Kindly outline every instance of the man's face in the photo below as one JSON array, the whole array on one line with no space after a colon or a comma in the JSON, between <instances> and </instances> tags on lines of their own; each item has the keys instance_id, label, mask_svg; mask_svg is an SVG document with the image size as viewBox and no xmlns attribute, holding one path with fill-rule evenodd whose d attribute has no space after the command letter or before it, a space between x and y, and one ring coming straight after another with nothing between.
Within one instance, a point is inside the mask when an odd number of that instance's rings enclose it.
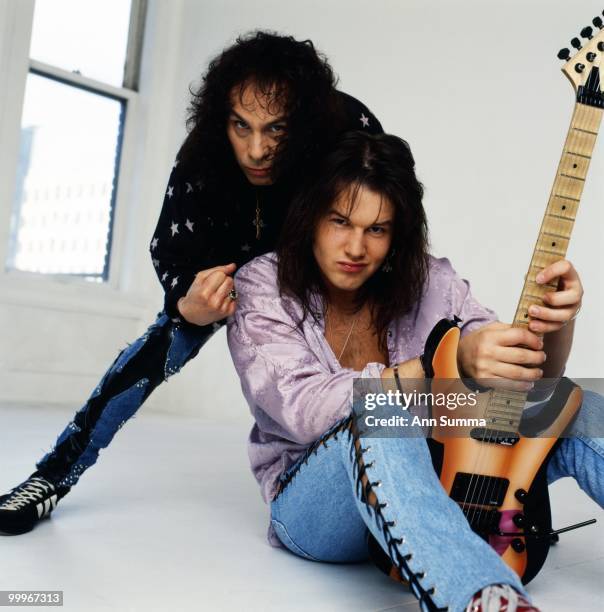
<instances>
[{"instance_id":1,"label":"man's face","mask_svg":"<svg viewBox=\"0 0 604 612\"><path fill-rule=\"evenodd\" d=\"M394 208L390 201L362 185L357 194L355 207L349 213L349 203L352 196L350 188L343 191L326 215L320 221L316 230L313 250L315 258L330 292L356 292L382 265L389 251L392 240L392 229L394 221Z\"/></svg>"},{"instance_id":2,"label":"man's face","mask_svg":"<svg viewBox=\"0 0 604 612\"><path fill-rule=\"evenodd\" d=\"M273 182L270 173L276 146L286 133L286 119L281 105L269 95L264 94L256 88L254 84L249 84L241 92L239 87L235 87L231 93L231 110L227 125L227 135L233 149L234 154L238 164L250 183L254 185L268 185Z\"/></svg>"}]
</instances>

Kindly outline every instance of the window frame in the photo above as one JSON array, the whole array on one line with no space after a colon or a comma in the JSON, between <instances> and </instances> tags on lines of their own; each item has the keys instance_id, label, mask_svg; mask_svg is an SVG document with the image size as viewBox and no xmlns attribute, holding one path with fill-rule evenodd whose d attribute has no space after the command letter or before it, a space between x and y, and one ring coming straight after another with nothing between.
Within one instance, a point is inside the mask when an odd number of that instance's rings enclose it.
<instances>
[{"instance_id":1,"label":"window frame","mask_svg":"<svg viewBox=\"0 0 604 612\"><path fill-rule=\"evenodd\" d=\"M145 25L147 14L147 0L132 0L122 88L31 58L29 54L35 5L35 0L5 0L0 6L0 40L4 41L0 48L0 90L11 91L12 96L2 96L0 100L0 199L0 240L1 276L5 279L37 280L46 284L71 283L88 286L96 284L86 281L93 275L79 274L64 274L31 272L8 268L7 264L12 231L11 224L20 140L21 120L27 77L31 73L99 95L114 99L122 103L121 122L118 139L115 172L115 188L112 195L108 236L108 249L103 271L99 276L103 282L98 284L119 291L120 264L125 236L124 226L127 216L126 205L133 185L123 177L131 176L136 152L136 122Z\"/></svg>"}]
</instances>

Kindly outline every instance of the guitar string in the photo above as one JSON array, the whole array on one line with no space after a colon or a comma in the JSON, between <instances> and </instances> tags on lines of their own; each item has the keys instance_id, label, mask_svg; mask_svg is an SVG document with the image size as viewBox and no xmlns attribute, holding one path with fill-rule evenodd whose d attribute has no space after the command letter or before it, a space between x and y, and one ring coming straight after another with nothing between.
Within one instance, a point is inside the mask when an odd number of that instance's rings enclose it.
<instances>
[{"instance_id":1,"label":"guitar string","mask_svg":"<svg viewBox=\"0 0 604 612\"><path fill-rule=\"evenodd\" d=\"M492 481L490 489L487 485L487 495L482 498L482 485L476 501L479 503L478 520L479 526L484 512L488 512L485 507L485 502L492 498L495 499L499 499L503 492L504 483L501 481ZM571 126L584 127L582 120L582 109L577 105L573 114L571 121ZM574 143L570 144L575 135L571 131L567 138L567 149L575 150ZM492 438L489 436L488 444L492 443ZM476 510L473 513L473 520L476 515ZM495 497L491 494L498 492ZM524 399L526 402L527 394L526 393ZM520 421L517 422L516 427L518 426ZM558 177L557 175L555 182L557 181ZM563 155L567 152L563 151Z\"/></svg>"},{"instance_id":2,"label":"guitar string","mask_svg":"<svg viewBox=\"0 0 604 612\"><path fill-rule=\"evenodd\" d=\"M490 486L487 484L487 494L482 498L482 486L479 496L480 509L478 515L478 522L479 524L485 511L487 513L491 510L483 509L483 505L487 505L489 499L499 500L503 492L504 483L499 477L496 481L494 478ZM490 434L486 444L493 444L493 438ZM517 392L511 390L512 398ZM504 467L507 468L509 465L509 457L507 463ZM508 424L512 424L509 419L508 420ZM496 427L491 431L497 431Z\"/></svg>"},{"instance_id":3,"label":"guitar string","mask_svg":"<svg viewBox=\"0 0 604 612\"><path fill-rule=\"evenodd\" d=\"M490 489L487 489L487 493L486 497L483 501L491 499L499 499L506 493L505 488L509 483L507 484L502 480L492 482ZM516 391L512 390L510 392L511 398L507 399L511 403L513 399L519 400L525 405L527 398L527 393L523 391ZM522 417L522 409L521 411L521 415L515 414L513 423L508 420L508 423L514 425L514 429L518 429L520 424L520 420ZM512 456L508 456L504 466L505 473L507 473ZM482 513L479 513L478 522L482 517ZM519 433L517 430L511 433ZM492 443L490 439L488 443ZM511 405L515 408L514 404Z\"/></svg>"},{"instance_id":4,"label":"guitar string","mask_svg":"<svg viewBox=\"0 0 604 612\"><path fill-rule=\"evenodd\" d=\"M470 476L470 480L468 484L468 488L465 495L463 504L468 506L467 509L468 514L466 516L471 526L474 519L474 516L470 514L472 512L472 508L471 504L474 502L473 489L472 488L475 474L477 480L479 479L478 470L479 472L480 458L480 451L483 449L480 446L474 465L473 469ZM488 409L488 396L487 398L487 411ZM468 496L470 496L470 500L468 500Z\"/></svg>"},{"instance_id":5,"label":"guitar string","mask_svg":"<svg viewBox=\"0 0 604 612\"><path fill-rule=\"evenodd\" d=\"M487 424L488 437L483 439L479 447L477 455L476 462L478 469L476 470L477 474L476 483L473 490L471 513L471 521L474 522L478 513L477 525L479 526L483 515L483 510L482 505L484 502L483 490L489 477L485 474L480 474L480 468L483 464L483 460L489 453L489 445L492 441L491 432L495 430L495 427L489 427ZM492 390L487 398L487 412L489 412L492 406L495 390ZM478 484L481 487L478 489Z\"/></svg>"},{"instance_id":6,"label":"guitar string","mask_svg":"<svg viewBox=\"0 0 604 612\"><path fill-rule=\"evenodd\" d=\"M577 105L571 123L571 127L576 127L580 129L585 129L597 127L592 125L587 107L583 108L584 105ZM499 499L503 493L504 483L500 481L497 485L495 480L491 485L491 490L485 498L478 500L482 502L487 501L492 498L492 494L497 488L497 494L493 499ZM567 139L566 148L563 152L563 155L575 150L578 143L574 133L570 133ZM599 69L595 74L595 87L599 92L600 86ZM478 524L480 525L483 510L482 505L478 515ZM520 420L518 420L517 426L519 426ZM541 338L544 335L540 334ZM476 517L474 512L473 517ZM486 509L484 511L489 512Z\"/></svg>"},{"instance_id":7,"label":"guitar string","mask_svg":"<svg viewBox=\"0 0 604 612\"><path fill-rule=\"evenodd\" d=\"M585 127L582 123L583 115L586 113L581 113L579 108L577 106L576 111L576 117L573 117L573 121L572 125L580 126ZM470 484L466 492L462 505L467 505L467 501L468 495L472 492L472 488L473 474L470 480ZM497 497L498 499L502 492L503 483L500 481L498 485L495 485L496 480L492 483L492 487L491 494L493 491L495 486L497 486L498 491L496 492L498 493ZM600 82L599 71L597 71L595 76L596 86L599 89ZM478 495L478 499L475 501L484 501L480 499L485 480L483 478L483 482L481 485L481 489ZM479 511L479 522L482 517L483 508L481 507ZM475 509L470 518L470 522L474 519L476 512ZM575 150L574 143L567 148L571 150ZM567 142L570 144L573 135L572 133ZM480 462L480 452L477 458L476 463ZM492 439L489 434L488 443L492 442ZM475 496L472 493L472 502ZM563 152L564 153L568 153L568 150ZM486 499L492 496L488 495ZM481 450L483 447L481 443ZM490 400L488 404L490 406ZM525 398L526 400L526 393Z\"/></svg>"},{"instance_id":8,"label":"guitar string","mask_svg":"<svg viewBox=\"0 0 604 612\"><path fill-rule=\"evenodd\" d=\"M471 476L469 485L464 500L463 505L467 504L468 495L471 495L470 503L473 505L468 510L468 519L471 525L475 521L477 512L478 516L477 526L479 527L484 513L489 513L488 509L484 507L489 499L499 499L503 492L504 483L500 480L493 480L489 485L485 475L481 483L480 480L480 475L476 474L476 486L480 483L480 488L477 492L473 487L474 475L477 471ZM489 429L489 436L485 442L482 442L475 462L475 466L481 464L484 452L493 439L491 434L496 428ZM571 124L581 128L585 127L582 121L583 117L578 106L576 112ZM492 395L487 401L487 410L492 406ZM487 485L487 495L483 497L483 492L485 484ZM597 74L597 85L599 88L599 71ZM567 142L570 143L571 139L574 134L570 134ZM574 146L570 145L567 149L575 150ZM515 428L519 425L519 421L515 424ZM517 421L518 416L514 417ZM493 496L496 491L497 495ZM563 154L567 152L563 150Z\"/></svg>"},{"instance_id":9,"label":"guitar string","mask_svg":"<svg viewBox=\"0 0 604 612\"><path fill-rule=\"evenodd\" d=\"M593 108L584 104L577 103L572 119L571 127L575 127L592 132L596 132L596 138L600 127L602 113L596 114L593 113ZM566 147L562 155L569 155L570 152L577 150L578 143L578 135L571 133L567 138ZM594 72L594 77L592 85L594 90L598 93L601 93L600 63L598 63ZM500 496L502 492L503 483L501 483L497 494ZM582 178L585 179L589 165L588 162L585 174ZM574 217L580 204L576 204ZM543 338L543 333L539 335ZM573 228L571 225L571 233Z\"/></svg>"},{"instance_id":10,"label":"guitar string","mask_svg":"<svg viewBox=\"0 0 604 612\"><path fill-rule=\"evenodd\" d=\"M489 441L481 442L477 451L473 469L470 475L470 479L463 504L468 506L467 511L467 518L471 525L475 520L476 514L479 510L477 504L479 503L486 476L479 473L484 457L488 454L487 447ZM486 397L486 407L485 412L488 412L491 404L493 392L491 391L481 394ZM477 490L479 482L481 484L480 491ZM478 521L483 517L479 514ZM479 479L483 476L482 483ZM470 498L468 501L468 495Z\"/></svg>"}]
</instances>

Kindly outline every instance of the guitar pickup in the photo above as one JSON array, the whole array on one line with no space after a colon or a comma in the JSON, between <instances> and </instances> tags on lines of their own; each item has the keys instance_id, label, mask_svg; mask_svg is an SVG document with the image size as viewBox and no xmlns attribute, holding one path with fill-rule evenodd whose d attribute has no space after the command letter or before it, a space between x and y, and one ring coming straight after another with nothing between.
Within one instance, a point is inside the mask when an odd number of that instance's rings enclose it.
<instances>
[{"instance_id":1,"label":"guitar pickup","mask_svg":"<svg viewBox=\"0 0 604 612\"><path fill-rule=\"evenodd\" d=\"M498 507L502 505L509 485L509 480L505 478L483 475L458 472L455 476L450 495L453 500L460 503L465 507L471 506L485 506Z\"/></svg>"},{"instance_id":2,"label":"guitar pickup","mask_svg":"<svg viewBox=\"0 0 604 612\"><path fill-rule=\"evenodd\" d=\"M517 433L482 427L475 427L470 432L470 437L475 440L487 443L499 444L506 446L514 446L519 440L519 436Z\"/></svg>"}]
</instances>

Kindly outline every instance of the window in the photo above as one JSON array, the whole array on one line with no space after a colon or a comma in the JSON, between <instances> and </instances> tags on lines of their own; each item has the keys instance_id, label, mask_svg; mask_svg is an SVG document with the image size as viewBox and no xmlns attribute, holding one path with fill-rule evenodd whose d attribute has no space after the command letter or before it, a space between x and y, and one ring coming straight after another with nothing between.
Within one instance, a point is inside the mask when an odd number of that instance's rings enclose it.
<instances>
[{"instance_id":1,"label":"window","mask_svg":"<svg viewBox=\"0 0 604 612\"><path fill-rule=\"evenodd\" d=\"M7 268L17 270L49 274L77 275L101 282L108 279L115 197L118 182L123 133L129 102L136 94L144 18L146 7L144 0L105 0L96 2L76 0L36 0L32 28L30 59L21 124L20 150L9 242Z\"/></svg>"}]
</instances>

